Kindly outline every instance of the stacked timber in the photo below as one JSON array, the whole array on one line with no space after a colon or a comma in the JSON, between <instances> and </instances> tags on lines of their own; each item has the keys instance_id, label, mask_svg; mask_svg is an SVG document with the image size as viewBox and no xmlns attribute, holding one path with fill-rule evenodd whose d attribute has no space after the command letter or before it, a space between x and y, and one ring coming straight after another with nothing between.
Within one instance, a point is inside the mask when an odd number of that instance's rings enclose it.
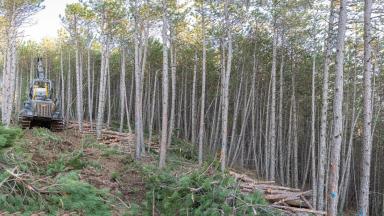
<instances>
[{"instance_id":1,"label":"stacked timber","mask_svg":"<svg viewBox=\"0 0 384 216\"><path fill-rule=\"evenodd\" d=\"M274 181L259 181L254 179L250 177L245 174L241 174L231 170L229 174L235 178L239 185L240 190L244 193L248 193L259 192L263 194L265 199L271 203L271 207L277 208L282 210L293 215L306 214L325 215L326 213L322 211L315 210L311 204L310 199L311 195L311 191L302 191L299 189L287 187L276 185Z\"/></svg>"}]
</instances>

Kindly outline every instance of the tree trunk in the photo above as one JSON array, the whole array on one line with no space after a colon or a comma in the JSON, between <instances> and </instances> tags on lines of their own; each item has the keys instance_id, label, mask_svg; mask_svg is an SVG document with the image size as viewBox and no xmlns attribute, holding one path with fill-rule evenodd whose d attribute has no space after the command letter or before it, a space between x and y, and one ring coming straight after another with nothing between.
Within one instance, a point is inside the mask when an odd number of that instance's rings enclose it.
<instances>
[{"instance_id":1,"label":"tree trunk","mask_svg":"<svg viewBox=\"0 0 384 216\"><path fill-rule=\"evenodd\" d=\"M65 115L64 111L65 105L65 86L64 73L63 56L63 51L61 45L60 48L60 70L61 86L60 93L61 91L60 100L61 98L60 104L61 102L61 111L63 118Z\"/></svg>"},{"instance_id":2,"label":"tree trunk","mask_svg":"<svg viewBox=\"0 0 384 216\"><path fill-rule=\"evenodd\" d=\"M67 82L67 97L66 118L66 122L68 122L70 118L71 119L72 101L72 96L71 81L72 83L71 76L71 55L69 50L68 55L68 65Z\"/></svg>"},{"instance_id":3,"label":"tree trunk","mask_svg":"<svg viewBox=\"0 0 384 216\"><path fill-rule=\"evenodd\" d=\"M76 111L78 124L79 130L81 133L83 129L83 103L82 98L83 100L82 83L82 77L81 73L82 73L81 67L82 67L80 57L81 53L80 55L79 48L80 50L78 39L76 39L75 59L76 69Z\"/></svg>"},{"instance_id":4,"label":"tree trunk","mask_svg":"<svg viewBox=\"0 0 384 216\"><path fill-rule=\"evenodd\" d=\"M328 28L327 37L325 41L324 61L323 72L322 102L321 111L321 118L319 148L318 176L318 184L317 182L318 187L317 191L318 195L317 202L317 210L324 210L324 202L325 198L324 197L325 169L327 152L327 148L326 144L327 140L328 114L327 116L328 110L328 95L329 89L328 91L329 82L328 84L329 76L329 66L331 62L331 55L332 51L331 47L332 39L332 31L334 19L334 0L331 0L330 5L330 11Z\"/></svg>"},{"instance_id":5,"label":"tree trunk","mask_svg":"<svg viewBox=\"0 0 384 216\"><path fill-rule=\"evenodd\" d=\"M284 54L282 49L281 60L280 68L279 81L279 106L278 127L278 138L279 158L279 170L280 180L283 185L284 185L284 157L285 153L283 151L283 109L284 83L284 79L283 75L284 69Z\"/></svg>"},{"instance_id":6,"label":"tree trunk","mask_svg":"<svg viewBox=\"0 0 384 216\"><path fill-rule=\"evenodd\" d=\"M154 78L154 85L151 100L151 109L150 116L149 129L148 147L148 151L149 151L151 146L152 140L153 127L153 123L155 112L156 97L157 87L157 79L158 71L160 70L156 70Z\"/></svg>"},{"instance_id":7,"label":"tree trunk","mask_svg":"<svg viewBox=\"0 0 384 216\"><path fill-rule=\"evenodd\" d=\"M372 141L372 74L371 51L371 22L372 4L372 0L365 0L364 9L364 116L363 143L361 153L362 151L362 159L360 165L361 172L360 183L360 189L358 207L359 214L364 216L369 215L369 199L370 171L371 163Z\"/></svg>"},{"instance_id":8,"label":"tree trunk","mask_svg":"<svg viewBox=\"0 0 384 216\"><path fill-rule=\"evenodd\" d=\"M195 50L194 58L194 62L193 77L192 88L191 111L192 115L191 120L191 138L192 144L194 144L196 143L195 138L196 140L196 88L197 70L197 53Z\"/></svg>"},{"instance_id":9,"label":"tree trunk","mask_svg":"<svg viewBox=\"0 0 384 216\"><path fill-rule=\"evenodd\" d=\"M140 43L139 38L139 28L138 24L139 20L138 9L138 0L135 0L135 7L136 7L134 16L135 16L135 52L135 69L134 67L135 73L135 127L136 145L136 149L135 156L137 160L141 160L142 151L144 144L143 128L142 117L142 81L143 76L141 71L142 67L140 66L141 60L140 46L139 43Z\"/></svg>"},{"instance_id":10,"label":"tree trunk","mask_svg":"<svg viewBox=\"0 0 384 216\"><path fill-rule=\"evenodd\" d=\"M125 71L126 73L125 64L126 66L125 59L125 54L126 50L125 47L122 47L121 50L121 64L120 83L120 124L119 131L122 132L123 130L124 123L125 99L126 92L125 77Z\"/></svg>"},{"instance_id":11,"label":"tree trunk","mask_svg":"<svg viewBox=\"0 0 384 216\"><path fill-rule=\"evenodd\" d=\"M316 207L317 201L316 202L317 195L317 186L316 165L316 147L315 143L316 137L315 139L316 134L315 130L316 114L316 96L315 92L316 70L316 56L314 53L312 59L313 57L312 74L312 86L311 107L311 138L310 142L311 154L311 161L312 191L312 205Z\"/></svg>"},{"instance_id":12,"label":"tree trunk","mask_svg":"<svg viewBox=\"0 0 384 216\"><path fill-rule=\"evenodd\" d=\"M333 132L333 141L331 145L330 172L328 186L330 196L328 198L328 203L329 201L327 212L328 216L333 216L337 215L337 206L339 197L338 190L339 174L340 156L340 152L342 141L343 125L343 112L342 108L343 100L343 75L344 53L345 34L346 28L347 11L346 4L346 0L340 0L340 11L338 29L337 41L336 50L337 50L336 57L336 67L335 88L335 92L333 110L334 116L333 123L334 127Z\"/></svg>"},{"instance_id":13,"label":"tree trunk","mask_svg":"<svg viewBox=\"0 0 384 216\"><path fill-rule=\"evenodd\" d=\"M270 156L269 154L270 160L269 167L266 167L267 169L269 168L269 180L273 181L275 180L276 160L275 147L276 149L276 67L277 45L277 40L278 34L276 29L275 28L273 38L273 42L272 47L273 45L272 59L271 80L271 103L270 128L269 133L270 141L269 146L270 144Z\"/></svg>"},{"instance_id":14,"label":"tree trunk","mask_svg":"<svg viewBox=\"0 0 384 216\"><path fill-rule=\"evenodd\" d=\"M204 11L203 11L202 18L202 34L203 36L202 41L203 47L202 72L202 84L201 101L200 116L199 137L198 136L199 144L199 151L198 155L199 165L201 166L203 162L203 147L204 135L205 127L204 129L205 123L205 95L206 75L206 52L205 31L205 20ZM203 2L203 10L204 10L204 0Z\"/></svg>"},{"instance_id":15,"label":"tree trunk","mask_svg":"<svg viewBox=\"0 0 384 216\"><path fill-rule=\"evenodd\" d=\"M168 135L167 131L168 123L168 46L168 34L167 36L168 28L168 19L166 11L167 9L167 4L165 0L163 0L162 5L163 3L163 25L162 29L163 47L163 60L162 83L162 125L161 130L160 153L160 158L159 165L160 169L164 168L165 166L166 155L167 147L167 141Z\"/></svg>"},{"instance_id":16,"label":"tree trunk","mask_svg":"<svg viewBox=\"0 0 384 216\"><path fill-rule=\"evenodd\" d=\"M230 72L231 74L232 56L232 41L231 30L227 28L227 59L226 66L223 72L222 77L222 126L221 131L222 139L221 162L221 171L224 172L226 167L227 153L227 132L228 114L228 110L229 104L228 99ZM228 22L229 18L228 17L228 12L229 0L226 0L225 3L224 13L225 15L225 23L229 28Z\"/></svg>"},{"instance_id":17,"label":"tree trunk","mask_svg":"<svg viewBox=\"0 0 384 216\"><path fill-rule=\"evenodd\" d=\"M108 41L104 41L102 44L101 62L100 73L100 84L99 89L98 106L96 124L96 133L98 138L101 138L102 134L102 130L104 122L104 114L106 99L106 93L107 73L107 69L109 62L109 46ZM107 40L109 39L104 39Z\"/></svg>"},{"instance_id":18,"label":"tree trunk","mask_svg":"<svg viewBox=\"0 0 384 216\"><path fill-rule=\"evenodd\" d=\"M91 78L91 49L92 48L88 47L87 52L87 71L88 95L88 113L89 121L91 129L92 131L93 129L93 103Z\"/></svg>"},{"instance_id":19,"label":"tree trunk","mask_svg":"<svg viewBox=\"0 0 384 216\"><path fill-rule=\"evenodd\" d=\"M172 89L171 92L171 106L170 113L169 126L168 135L167 146L170 147L172 140L174 126L175 116L176 95L176 47L173 45L172 44L170 50L171 70L171 85Z\"/></svg>"}]
</instances>

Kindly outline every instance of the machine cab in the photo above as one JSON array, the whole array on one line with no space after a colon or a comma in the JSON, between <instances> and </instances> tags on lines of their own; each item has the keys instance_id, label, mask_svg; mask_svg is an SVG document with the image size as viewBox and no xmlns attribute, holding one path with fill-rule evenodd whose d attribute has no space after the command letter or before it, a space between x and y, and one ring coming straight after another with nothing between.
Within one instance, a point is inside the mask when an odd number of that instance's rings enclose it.
<instances>
[{"instance_id":1,"label":"machine cab","mask_svg":"<svg viewBox=\"0 0 384 216\"><path fill-rule=\"evenodd\" d=\"M36 79L37 80L33 80L30 89L29 99L34 100L47 101L52 100L53 95L52 94L52 84L50 80L46 80Z\"/></svg>"}]
</instances>

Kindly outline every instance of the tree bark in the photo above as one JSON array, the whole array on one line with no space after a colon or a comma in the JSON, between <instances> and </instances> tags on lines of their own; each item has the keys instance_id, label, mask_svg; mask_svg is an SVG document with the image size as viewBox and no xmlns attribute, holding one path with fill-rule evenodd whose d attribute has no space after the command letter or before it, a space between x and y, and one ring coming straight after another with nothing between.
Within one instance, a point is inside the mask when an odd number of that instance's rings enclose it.
<instances>
[{"instance_id":1,"label":"tree bark","mask_svg":"<svg viewBox=\"0 0 384 216\"><path fill-rule=\"evenodd\" d=\"M88 86L87 84L88 90L88 114L91 130L93 130L93 104L92 89L91 72L91 49L89 46L87 49L87 80Z\"/></svg>"},{"instance_id":2,"label":"tree bark","mask_svg":"<svg viewBox=\"0 0 384 216\"><path fill-rule=\"evenodd\" d=\"M221 171L224 172L226 167L227 153L227 132L228 114L228 110L229 104L228 99L230 72L231 74L232 56L232 41L231 30L227 28L227 46L228 44L227 51L227 59L226 66L224 70L224 74L222 74L222 101L223 99L222 106L222 129L221 127L222 135L222 139L221 160ZM228 14L229 0L226 0L225 3L224 11L225 17L225 22L228 27Z\"/></svg>"},{"instance_id":3,"label":"tree bark","mask_svg":"<svg viewBox=\"0 0 384 216\"><path fill-rule=\"evenodd\" d=\"M334 0L331 0L330 5L330 11L328 28L327 37L325 41L324 59L323 74L322 98L321 113L321 118L319 146L319 151L318 174L318 184L317 182L318 187L317 191L318 195L317 202L317 210L324 210L324 203L325 197L324 199L325 168L326 162L327 148L326 144L327 140L328 114L327 116L328 110L328 95L329 89L328 91L329 82L328 84L329 76L329 66L331 62L331 58L332 48L331 50L332 31L334 19Z\"/></svg>"},{"instance_id":4,"label":"tree bark","mask_svg":"<svg viewBox=\"0 0 384 216\"><path fill-rule=\"evenodd\" d=\"M370 174L371 163L372 143L372 76L371 49L371 22L372 4L372 0L365 0L364 9L364 117L363 136L362 155L362 159L360 163L361 174L360 181L360 189L358 207L359 215L365 216L369 214L369 196Z\"/></svg>"},{"instance_id":5,"label":"tree bark","mask_svg":"<svg viewBox=\"0 0 384 216\"><path fill-rule=\"evenodd\" d=\"M205 20L204 11L203 11L202 12L202 40L203 48L202 46L203 51L202 68L202 83L201 100L200 117L199 136L198 135L199 145L199 151L198 155L199 165L201 166L203 162L203 146L205 127L205 99L206 71L206 51L205 30ZM204 0L203 1L203 3L202 10L204 10Z\"/></svg>"},{"instance_id":6,"label":"tree bark","mask_svg":"<svg viewBox=\"0 0 384 216\"><path fill-rule=\"evenodd\" d=\"M195 138L196 140L196 88L197 70L197 53L195 50L194 59L194 64L193 75L192 90L191 109L191 115L192 113L191 120L191 138L192 144L194 144L196 143Z\"/></svg>"},{"instance_id":7,"label":"tree bark","mask_svg":"<svg viewBox=\"0 0 384 216\"><path fill-rule=\"evenodd\" d=\"M121 64L120 83L120 124L119 131L122 132L123 130L124 123L124 119L125 115L124 116L125 108L125 98L126 93L125 74L126 70L125 66L126 64L125 57L126 59L125 52L126 54L126 49L127 48L123 47L121 49Z\"/></svg>"},{"instance_id":8,"label":"tree bark","mask_svg":"<svg viewBox=\"0 0 384 216\"><path fill-rule=\"evenodd\" d=\"M163 47L163 60L162 83L162 125L161 130L160 153L160 158L159 165L160 169L161 169L165 167L167 146L167 141L168 135L167 131L168 123L168 46L168 37L167 33L168 29L168 19L166 11L167 9L167 5L166 0L162 0L163 8L163 25L162 29Z\"/></svg>"},{"instance_id":9,"label":"tree bark","mask_svg":"<svg viewBox=\"0 0 384 216\"><path fill-rule=\"evenodd\" d=\"M271 82L271 105L270 126L269 134L270 140L269 138L270 144L269 142L270 148L270 156L269 154L270 160L269 167L266 167L267 169L269 168L269 180L273 181L275 180L276 160L276 156L275 152L276 146L276 67L277 45L277 38L278 36L277 29L274 30L272 49L273 49L272 56Z\"/></svg>"},{"instance_id":10,"label":"tree bark","mask_svg":"<svg viewBox=\"0 0 384 216\"><path fill-rule=\"evenodd\" d=\"M338 190L339 175L340 155L340 151L342 142L343 124L343 112L342 108L343 100L343 75L344 53L345 36L347 15L346 0L340 0L340 11L338 27L337 41L336 50L337 50L336 57L336 68L335 87L334 106L333 104L334 113L333 126L334 124L333 135L333 141L331 145L330 171L329 180L328 184L329 184L328 190L330 195L328 198L329 205L328 203L327 215L332 216L337 216L337 206L339 197Z\"/></svg>"}]
</instances>

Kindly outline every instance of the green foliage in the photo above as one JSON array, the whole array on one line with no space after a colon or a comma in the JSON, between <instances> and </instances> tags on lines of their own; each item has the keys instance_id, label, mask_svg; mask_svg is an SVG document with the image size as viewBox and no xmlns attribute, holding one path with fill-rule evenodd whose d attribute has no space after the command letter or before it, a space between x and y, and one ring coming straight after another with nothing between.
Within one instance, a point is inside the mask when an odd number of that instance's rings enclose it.
<instances>
[{"instance_id":1,"label":"green foliage","mask_svg":"<svg viewBox=\"0 0 384 216\"><path fill-rule=\"evenodd\" d=\"M142 171L146 177L146 181L148 189L146 196L146 200L143 205L143 211L147 215L152 214L152 206L155 205L157 211L165 215L253 215L255 209L261 215L276 215L276 212L263 211L260 206L266 207L267 203L259 193L255 193L247 195L241 193L234 178L216 171L208 173L208 168L200 169L188 174L184 174L176 178L169 170L160 171L155 167L145 166Z\"/></svg>"},{"instance_id":2,"label":"green foliage","mask_svg":"<svg viewBox=\"0 0 384 216\"><path fill-rule=\"evenodd\" d=\"M80 180L78 174L75 172L71 172L56 179L56 184L49 188L48 193L38 195L36 194L6 194L4 193L0 194L0 209L7 211L11 213L21 211L25 215L30 215L34 212L39 211L43 211L51 215L57 215L58 211L62 210L79 213L81 215L111 215L111 203L115 200L111 198L106 190L100 190L87 183ZM5 173L0 173L0 179L3 180L7 177Z\"/></svg>"},{"instance_id":3,"label":"green foliage","mask_svg":"<svg viewBox=\"0 0 384 216\"><path fill-rule=\"evenodd\" d=\"M58 136L53 133L49 130L45 128L34 128L33 131L33 135L42 139L44 144L50 143L54 143L56 144L62 142L62 139Z\"/></svg>"},{"instance_id":4,"label":"green foliage","mask_svg":"<svg viewBox=\"0 0 384 216\"><path fill-rule=\"evenodd\" d=\"M104 190L100 190L85 182L80 181L77 172L71 172L64 176L63 176L58 179L59 186L62 196L52 196L52 202L57 206L63 206L64 210L80 212L83 215L111 215L111 210L110 205L105 201L111 199L108 196L108 191Z\"/></svg>"},{"instance_id":5,"label":"green foliage","mask_svg":"<svg viewBox=\"0 0 384 216\"><path fill-rule=\"evenodd\" d=\"M2 126L0 126L0 149L3 148L5 148L13 145L16 140L20 137L22 133L21 129L17 128L6 128Z\"/></svg>"},{"instance_id":6,"label":"green foliage","mask_svg":"<svg viewBox=\"0 0 384 216\"><path fill-rule=\"evenodd\" d=\"M63 154L58 158L60 159L56 160L52 163L47 166L46 173L48 175L52 175L57 174L66 170L67 169L73 169L78 170L83 168L87 165L87 161L82 160L83 154L82 150L68 154Z\"/></svg>"},{"instance_id":7,"label":"green foliage","mask_svg":"<svg viewBox=\"0 0 384 216\"><path fill-rule=\"evenodd\" d=\"M193 145L193 144L180 139L174 138L172 140L172 144L170 150L171 153L174 153L179 156L188 160L192 160L196 161L198 159L197 156L197 150L196 145Z\"/></svg>"}]
</instances>

